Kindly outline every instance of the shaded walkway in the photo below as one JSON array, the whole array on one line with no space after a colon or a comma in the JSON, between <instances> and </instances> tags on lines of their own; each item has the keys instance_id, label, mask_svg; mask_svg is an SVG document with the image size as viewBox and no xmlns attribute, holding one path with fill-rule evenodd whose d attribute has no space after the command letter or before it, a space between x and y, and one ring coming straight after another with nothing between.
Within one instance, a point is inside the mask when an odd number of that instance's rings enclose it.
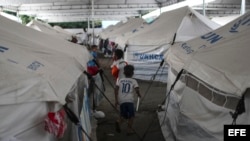
<instances>
[{"instance_id":1,"label":"shaded walkway","mask_svg":"<svg viewBox=\"0 0 250 141\"><path fill-rule=\"evenodd\" d=\"M133 127L137 134L135 134L128 136L126 134L126 122L121 126L122 132L118 134L115 130L115 121L118 117L117 113L109 103L104 99L103 99L101 103L96 110L100 110L105 113L106 117L102 119L98 119L98 124L96 132L97 136L97 141L153 141L164 141L164 138L162 134L157 115L156 111L157 109L157 105L162 102L166 94L166 84L159 82L153 82L145 97L140 106L139 110L136 114ZM112 62L110 58L101 58L100 61L104 70L105 75L109 78L109 80L113 82L109 67ZM104 81L106 88L105 94L109 99L114 105L114 94L113 89L108 81L104 77ZM146 91L150 85L150 82L146 81L138 80L139 85L142 96L144 96Z\"/></svg>"}]
</instances>

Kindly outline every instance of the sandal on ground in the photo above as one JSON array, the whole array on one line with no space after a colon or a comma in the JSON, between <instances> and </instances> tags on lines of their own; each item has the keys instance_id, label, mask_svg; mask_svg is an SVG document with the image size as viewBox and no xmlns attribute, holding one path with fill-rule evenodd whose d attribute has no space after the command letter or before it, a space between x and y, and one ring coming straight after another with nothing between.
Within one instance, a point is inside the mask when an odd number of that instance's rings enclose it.
<instances>
[{"instance_id":1,"label":"sandal on ground","mask_svg":"<svg viewBox=\"0 0 250 141\"><path fill-rule=\"evenodd\" d=\"M116 121L115 124L115 128L116 132L120 133L121 131L119 123Z\"/></svg>"},{"instance_id":2,"label":"sandal on ground","mask_svg":"<svg viewBox=\"0 0 250 141\"><path fill-rule=\"evenodd\" d=\"M135 132L133 131L128 131L127 134L127 136L135 134Z\"/></svg>"}]
</instances>

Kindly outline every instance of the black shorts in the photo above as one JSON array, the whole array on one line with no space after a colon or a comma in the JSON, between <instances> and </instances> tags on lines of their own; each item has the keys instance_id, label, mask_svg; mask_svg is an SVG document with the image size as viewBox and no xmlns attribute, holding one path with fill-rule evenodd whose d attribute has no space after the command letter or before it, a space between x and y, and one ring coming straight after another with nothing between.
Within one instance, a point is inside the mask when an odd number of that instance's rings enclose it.
<instances>
[{"instance_id":1,"label":"black shorts","mask_svg":"<svg viewBox=\"0 0 250 141\"><path fill-rule=\"evenodd\" d=\"M120 114L123 118L128 119L135 116L135 114L134 103L126 102L128 103L122 103L120 106Z\"/></svg>"}]
</instances>

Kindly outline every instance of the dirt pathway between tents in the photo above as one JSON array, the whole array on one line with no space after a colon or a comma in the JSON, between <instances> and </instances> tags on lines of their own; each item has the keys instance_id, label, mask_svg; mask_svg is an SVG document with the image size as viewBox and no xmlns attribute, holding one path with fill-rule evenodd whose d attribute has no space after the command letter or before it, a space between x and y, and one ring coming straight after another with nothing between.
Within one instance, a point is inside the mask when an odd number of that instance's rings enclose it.
<instances>
[{"instance_id":1,"label":"dirt pathway between tents","mask_svg":"<svg viewBox=\"0 0 250 141\"><path fill-rule=\"evenodd\" d=\"M140 88L141 93L144 97L146 91L147 91L146 96L142 102L140 106L139 110L136 114L133 127L136 132L137 133L129 136L126 135L126 123L121 126L122 132L118 134L115 130L115 121L118 117L118 114L109 103L107 100L103 99L100 104L96 109L105 112L105 118L97 120L97 126L96 131L97 141L153 141L151 140L158 141L165 141L161 131L160 126L156 112L158 104L162 103L163 100L166 94L166 84L159 82L154 82L138 80ZM112 62L110 58L100 58L100 62L105 74L109 79L109 80L113 82L109 67ZM106 89L105 94L110 100L114 105L114 94L113 89L108 81L104 76L104 82Z\"/></svg>"}]
</instances>

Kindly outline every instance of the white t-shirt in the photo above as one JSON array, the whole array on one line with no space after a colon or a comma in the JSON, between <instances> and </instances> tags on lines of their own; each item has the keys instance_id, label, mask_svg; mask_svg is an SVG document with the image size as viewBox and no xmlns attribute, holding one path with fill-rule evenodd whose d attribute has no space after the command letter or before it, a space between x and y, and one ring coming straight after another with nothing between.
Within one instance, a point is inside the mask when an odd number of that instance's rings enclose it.
<instances>
[{"instance_id":1,"label":"white t-shirt","mask_svg":"<svg viewBox=\"0 0 250 141\"><path fill-rule=\"evenodd\" d=\"M137 81L135 79L131 78L123 78L119 79L116 83L116 87L117 86L119 87L118 96L118 100L119 104L121 104L127 102L134 102L134 98L135 88L139 87Z\"/></svg>"}]
</instances>

